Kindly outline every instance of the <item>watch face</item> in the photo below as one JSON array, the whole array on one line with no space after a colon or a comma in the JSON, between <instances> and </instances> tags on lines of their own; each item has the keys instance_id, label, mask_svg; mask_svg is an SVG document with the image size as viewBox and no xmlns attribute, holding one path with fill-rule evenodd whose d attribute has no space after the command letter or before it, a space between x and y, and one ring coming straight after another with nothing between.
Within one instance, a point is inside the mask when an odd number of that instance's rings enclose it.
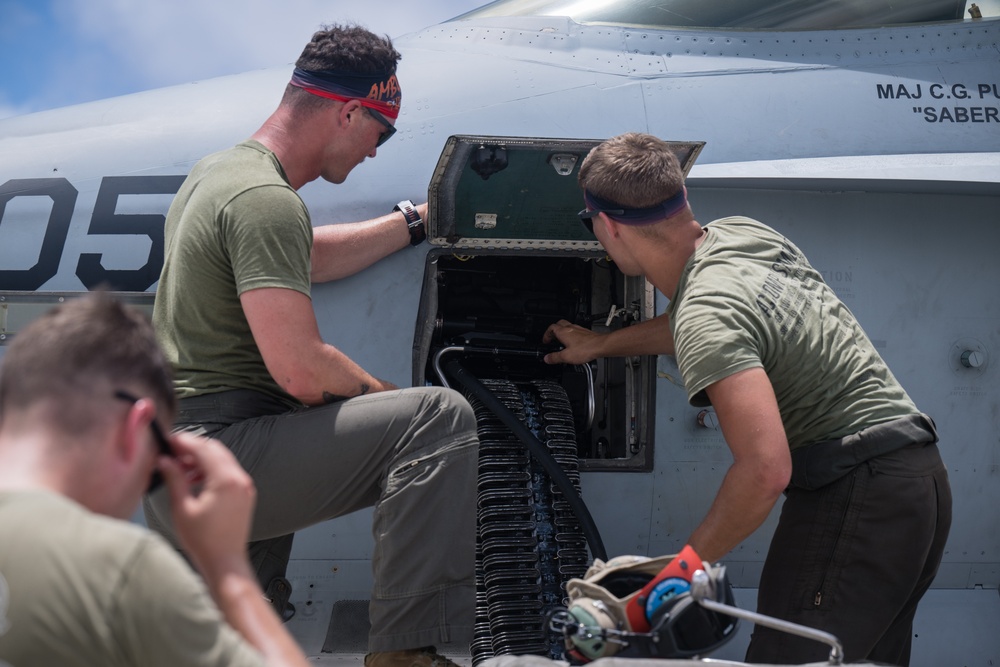
<instances>
[{"instance_id":1,"label":"watch face","mask_svg":"<svg viewBox=\"0 0 1000 667\"><path fill-rule=\"evenodd\" d=\"M420 217L411 201L405 200L398 203L393 210L402 212L409 225L415 222L420 222Z\"/></svg>"}]
</instances>

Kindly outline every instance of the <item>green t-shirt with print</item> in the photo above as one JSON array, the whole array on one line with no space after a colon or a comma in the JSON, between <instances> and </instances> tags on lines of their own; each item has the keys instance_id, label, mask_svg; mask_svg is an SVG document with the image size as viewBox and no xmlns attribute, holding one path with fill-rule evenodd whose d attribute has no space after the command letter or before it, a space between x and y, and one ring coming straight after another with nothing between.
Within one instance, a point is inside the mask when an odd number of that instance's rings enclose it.
<instances>
[{"instance_id":1,"label":"green t-shirt with print","mask_svg":"<svg viewBox=\"0 0 1000 667\"><path fill-rule=\"evenodd\" d=\"M704 388L739 371L762 366L772 383L791 449L857 432L862 428L919 412L891 372L853 316L795 245L766 225L745 217L728 217L705 225L706 237L689 260L667 310L673 332L677 362L692 405L708 405Z\"/></svg>"}]
</instances>

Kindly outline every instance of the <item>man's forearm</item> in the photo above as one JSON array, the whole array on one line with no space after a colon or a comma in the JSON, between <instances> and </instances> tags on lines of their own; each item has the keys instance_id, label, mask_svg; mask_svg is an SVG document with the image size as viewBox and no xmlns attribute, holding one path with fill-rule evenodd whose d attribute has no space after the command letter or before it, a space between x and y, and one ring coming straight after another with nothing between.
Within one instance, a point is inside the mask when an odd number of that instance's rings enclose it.
<instances>
[{"instance_id":1,"label":"man's forearm","mask_svg":"<svg viewBox=\"0 0 1000 667\"><path fill-rule=\"evenodd\" d=\"M395 385L375 377L334 346L322 342L317 354L311 356L311 362L301 366L297 382L290 380L282 384L283 389L307 405L320 405L358 396L396 389Z\"/></svg>"},{"instance_id":2,"label":"man's forearm","mask_svg":"<svg viewBox=\"0 0 1000 667\"><path fill-rule=\"evenodd\" d=\"M752 533L762 524L787 486L791 476L791 456L773 387L763 368L755 367L734 373L706 387L706 391L719 419L723 435L733 455L733 462L705 519L692 534L690 544L707 560L718 560Z\"/></svg>"},{"instance_id":3,"label":"man's forearm","mask_svg":"<svg viewBox=\"0 0 1000 667\"><path fill-rule=\"evenodd\" d=\"M703 559L710 562L718 561L750 535L767 519L779 496L765 490L752 471L734 464L729 470L707 515L690 536L688 542Z\"/></svg>"},{"instance_id":4,"label":"man's forearm","mask_svg":"<svg viewBox=\"0 0 1000 667\"><path fill-rule=\"evenodd\" d=\"M381 259L409 245L410 238L405 219L399 211L374 219L360 222L332 224L315 228L311 262L311 281L324 282L350 276L370 266Z\"/></svg>"},{"instance_id":5,"label":"man's forearm","mask_svg":"<svg viewBox=\"0 0 1000 667\"><path fill-rule=\"evenodd\" d=\"M639 356L666 354L670 355L674 354L673 338L668 317L665 313L660 316L622 328L608 335L604 341L602 351L604 357Z\"/></svg>"}]
</instances>

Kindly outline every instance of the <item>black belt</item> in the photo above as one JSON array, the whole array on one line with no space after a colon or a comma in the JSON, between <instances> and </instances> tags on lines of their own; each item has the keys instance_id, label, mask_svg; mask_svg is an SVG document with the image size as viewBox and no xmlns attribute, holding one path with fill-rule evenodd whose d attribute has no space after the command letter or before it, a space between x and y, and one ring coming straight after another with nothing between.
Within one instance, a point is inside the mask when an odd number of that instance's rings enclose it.
<instances>
[{"instance_id":1,"label":"black belt","mask_svg":"<svg viewBox=\"0 0 1000 667\"><path fill-rule=\"evenodd\" d=\"M175 421L177 425L188 424L215 423L231 424L247 419L265 415L286 413L293 407L270 395L251 390L239 389L201 395L178 400L178 413Z\"/></svg>"},{"instance_id":2,"label":"black belt","mask_svg":"<svg viewBox=\"0 0 1000 667\"><path fill-rule=\"evenodd\" d=\"M790 486L807 490L815 490L841 478L863 462L915 444L933 444L939 440L934 422L929 416L920 413L869 427L850 435L807 445L792 451L793 468Z\"/></svg>"}]
</instances>

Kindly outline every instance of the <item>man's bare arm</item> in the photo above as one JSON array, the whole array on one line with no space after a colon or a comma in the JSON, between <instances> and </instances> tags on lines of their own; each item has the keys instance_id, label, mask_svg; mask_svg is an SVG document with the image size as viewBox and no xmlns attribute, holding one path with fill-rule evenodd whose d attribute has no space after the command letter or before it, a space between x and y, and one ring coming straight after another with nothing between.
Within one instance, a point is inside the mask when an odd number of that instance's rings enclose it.
<instances>
[{"instance_id":1,"label":"man's bare arm","mask_svg":"<svg viewBox=\"0 0 1000 667\"><path fill-rule=\"evenodd\" d=\"M706 390L718 416L721 429L734 459L706 516L690 537L688 542L705 561L716 562L756 530L765 520L789 482L791 474L791 455L772 386L763 368L754 368L739 372L709 386Z\"/></svg>"},{"instance_id":2,"label":"man's bare arm","mask_svg":"<svg viewBox=\"0 0 1000 667\"><path fill-rule=\"evenodd\" d=\"M666 354L670 355L674 354L674 344L668 316L663 314L649 320L631 325L608 334L597 333L575 324L562 320L550 326L543 336L543 342L548 343L559 341L566 349L546 355L545 362L551 364L559 363L582 364L597 358Z\"/></svg>"},{"instance_id":3,"label":"man's bare arm","mask_svg":"<svg viewBox=\"0 0 1000 667\"><path fill-rule=\"evenodd\" d=\"M399 212L393 212L384 216L366 221L325 225L315 228L312 252L311 281L323 282L350 276L370 266L381 259L410 245L410 237L404 215ZM427 207L426 203L415 206L422 219L426 220Z\"/></svg>"},{"instance_id":4,"label":"man's bare arm","mask_svg":"<svg viewBox=\"0 0 1000 667\"><path fill-rule=\"evenodd\" d=\"M307 405L317 405L344 398L398 388L391 383L375 378L335 347L322 341L311 302L308 296L294 290L279 288L262 288L243 293L240 297L243 309L255 340L270 374L281 388Z\"/></svg>"}]
</instances>

